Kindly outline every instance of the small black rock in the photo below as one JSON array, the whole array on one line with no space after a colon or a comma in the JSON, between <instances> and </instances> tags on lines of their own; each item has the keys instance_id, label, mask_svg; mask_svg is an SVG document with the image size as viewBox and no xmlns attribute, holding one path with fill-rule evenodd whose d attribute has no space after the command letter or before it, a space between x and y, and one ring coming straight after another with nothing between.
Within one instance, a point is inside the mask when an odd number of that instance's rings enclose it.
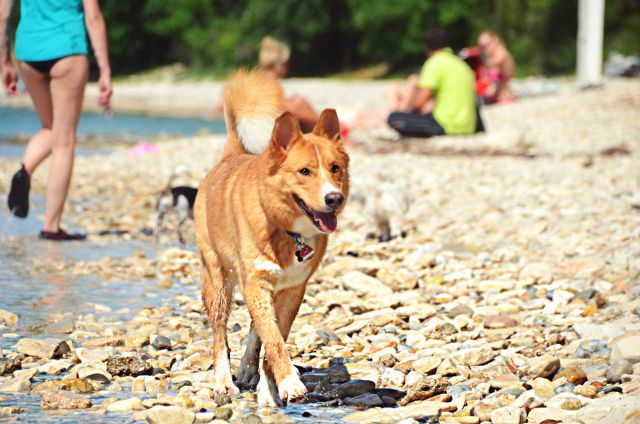
<instances>
[{"instance_id":1,"label":"small black rock","mask_svg":"<svg viewBox=\"0 0 640 424\"><path fill-rule=\"evenodd\" d=\"M618 386L609 385L604 387L598 392L601 393L606 394L614 392L620 393L624 392L623 391L622 387Z\"/></svg>"},{"instance_id":2,"label":"small black rock","mask_svg":"<svg viewBox=\"0 0 640 424\"><path fill-rule=\"evenodd\" d=\"M157 350L170 350L172 349L172 345L171 341L168 337L160 335L156 336L152 344L152 348L153 347Z\"/></svg>"}]
</instances>

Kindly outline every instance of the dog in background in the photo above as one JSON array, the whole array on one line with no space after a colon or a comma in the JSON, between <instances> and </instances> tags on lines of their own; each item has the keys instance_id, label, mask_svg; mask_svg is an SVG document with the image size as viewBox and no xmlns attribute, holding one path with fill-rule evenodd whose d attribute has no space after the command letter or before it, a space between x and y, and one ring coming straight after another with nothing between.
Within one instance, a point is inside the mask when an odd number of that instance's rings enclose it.
<instances>
[{"instance_id":1,"label":"dog in background","mask_svg":"<svg viewBox=\"0 0 640 424\"><path fill-rule=\"evenodd\" d=\"M203 299L213 330L214 390L219 393L239 393L232 379L227 338L227 324L234 286L238 285L253 320L247 347L238 372L250 370L257 361L262 343L265 348L265 357L259 362L258 402L262 405L274 406L304 398L307 390L287 353L286 340L303 299L307 281L319 265L327 246L328 234L336 230L338 214L342 211L349 192L348 157L341 140L339 123L335 110L325 109L311 133L302 134L294 117L289 113L280 114L282 94L279 84L258 71L238 71L228 81L224 90L224 111L227 128L227 140L221 161L202 181L195 205L196 240L201 253L203 269Z\"/></svg>"},{"instance_id":2,"label":"dog in background","mask_svg":"<svg viewBox=\"0 0 640 424\"><path fill-rule=\"evenodd\" d=\"M173 211L177 214L178 220L177 229L177 233L179 241L184 244L185 242L182 232L182 228L187 219L193 219L193 209L198 189L190 186L184 182L190 180L191 174L186 166L177 167L170 177L166 187L157 198L155 210L155 219L156 225L155 230L156 242L158 242L162 228L162 224L167 213Z\"/></svg>"},{"instance_id":3,"label":"dog in background","mask_svg":"<svg viewBox=\"0 0 640 424\"><path fill-rule=\"evenodd\" d=\"M409 197L405 184L401 184L387 180L383 176L379 176L377 183L370 186L364 199L364 213L367 219L369 227L382 243L397 237L402 237L403 233L403 227L410 204Z\"/></svg>"}]
</instances>

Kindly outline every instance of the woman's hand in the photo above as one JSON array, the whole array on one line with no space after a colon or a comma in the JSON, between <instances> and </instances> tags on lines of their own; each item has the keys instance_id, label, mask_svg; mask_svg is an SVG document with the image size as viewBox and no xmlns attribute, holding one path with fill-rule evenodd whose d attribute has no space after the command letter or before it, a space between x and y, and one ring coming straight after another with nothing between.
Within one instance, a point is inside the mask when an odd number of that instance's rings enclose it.
<instances>
[{"instance_id":1,"label":"woman's hand","mask_svg":"<svg viewBox=\"0 0 640 424\"><path fill-rule=\"evenodd\" d=\"M3 85L5 89L10 96L14 96L18 95L17 85L18 79L18 73L9 61L2 66L2 79Z\"/></svg>"},{"instance_id":2,"label":"woman's hand","mask_svg":"<svg viewBox=\"0 0 640 424\"><path fill-rule=\"evenodd\" d=\"M105 74L101 74L101 75L98 81L98 87L99 91L98 96L98 104L105 108L110 108L110 100L113 93L112 84L110 75Z\"/></svg>"}]
</instances>

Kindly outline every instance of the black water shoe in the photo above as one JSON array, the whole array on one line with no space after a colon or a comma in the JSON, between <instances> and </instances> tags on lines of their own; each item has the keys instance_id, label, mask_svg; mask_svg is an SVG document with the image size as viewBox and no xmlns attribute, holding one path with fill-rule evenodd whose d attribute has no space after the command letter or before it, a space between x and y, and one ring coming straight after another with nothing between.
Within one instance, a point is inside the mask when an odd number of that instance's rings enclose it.
<instances>
[{"instance_id":1,"label":"black water shoe","mask_svg":"<svg viewBox=\"0 0 640 424\"><path fill-rule=\"evenodd\" d=\"M41 239L55 241L78 241L86 239L86 234L74 233L68 233L60 228L57 232L40 231L39 238Z\"/></svg>"},{"instance_id":2,"label":"black water shoe","mask_svg":"<svg viewBox=\"0 0 640 424\"><path fill-rule=\"evenodd\" d=\"M11 186L8 198L8 207L12 214L19 218L23 218L27 217L29 209L30 178L23 165L22 165L20 170L13 175Z\"/></svg>"}]
</instances>

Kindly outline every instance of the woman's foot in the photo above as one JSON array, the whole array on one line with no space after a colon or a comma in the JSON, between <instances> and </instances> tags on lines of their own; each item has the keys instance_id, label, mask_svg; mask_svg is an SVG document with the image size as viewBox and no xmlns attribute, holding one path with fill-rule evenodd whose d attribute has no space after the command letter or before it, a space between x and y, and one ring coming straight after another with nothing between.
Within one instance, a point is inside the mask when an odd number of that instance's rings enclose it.
<instances>
[{"instance_id":1,"label":"woman's foot","mask_svg":"<svg viewBox=\"0 0 640 424\"><path fill-rule=\"evenodd\" d=\"M40 239L56 241L71 241L86 240L86 234L74 233L68 233L60 228L57 232L40 231L39 237Z\"/></svg>"},{"instance_id":2,"label":"woman's foot","mask_svg":"<svg viewBox=\"0 0 640 424\"><path fill-rule=\"evenodd\" d=\"M13 175L11 186L8 198L8 207L12 214L20 218L24 218L28 215L29 205L30 177L23 164L20 170Z\"/></svg>"}]
</instances>

